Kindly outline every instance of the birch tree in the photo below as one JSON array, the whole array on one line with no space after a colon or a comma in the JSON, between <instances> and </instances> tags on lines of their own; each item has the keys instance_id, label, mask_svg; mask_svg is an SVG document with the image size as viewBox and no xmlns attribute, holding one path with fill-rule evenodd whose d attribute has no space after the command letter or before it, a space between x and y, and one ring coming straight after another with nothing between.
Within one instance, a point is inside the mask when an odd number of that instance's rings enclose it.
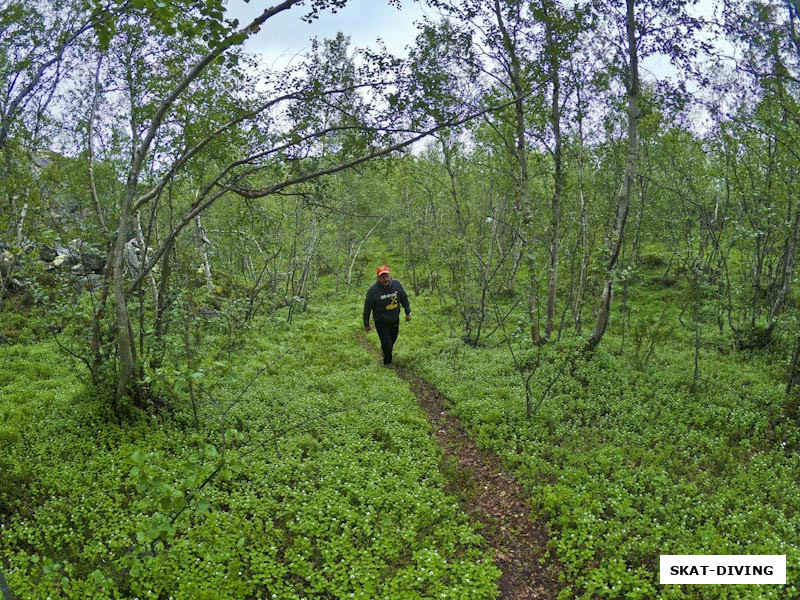
<instances>
[{"instance_id":1,"label":"birch tree","mask_svg":"<svg viewBox=\"0 0 800 600\"><path fill-rule=\"evenodd\" d=\"M692 3L685 0L670 0L639 3L627 0L624 13L609 5L600 5L600 27L592 33L597 36L597 41L608 45L614 49L613 61L620 68L610 70L617 75L624 92L626 112L626 158L623 176L616 199L612 221L605 245L604 277L593 331L585 346L590 352L599 345L607 328L611 311L614 284L624 241L625 227L635 187L639 144L639 121L641 116L640 95L641 91L640 62L643 57L659 54L669 57L675 65L689 71L699 47L693 37L702 24L702 20L688 13Z\"/></svg>"}]
</instances>

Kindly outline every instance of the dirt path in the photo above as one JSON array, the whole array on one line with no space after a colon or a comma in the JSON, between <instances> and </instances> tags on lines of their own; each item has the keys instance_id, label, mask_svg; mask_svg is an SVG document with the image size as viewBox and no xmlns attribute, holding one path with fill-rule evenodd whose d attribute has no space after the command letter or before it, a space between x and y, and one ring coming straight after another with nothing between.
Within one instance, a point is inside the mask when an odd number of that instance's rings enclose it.
<instances>
[{"instance_id":1,"label":"dirt path","mask_svg":"<svg viewBox=\"0 0 800 600\"><path fill-rule=\"evenodd\" d=\"M559 566L550 558L541 561L549 545L549 537L543 524L531 521L529 503L513 476L504 468L499 458L491 452L480 450L469 437L458 419L448 414L445 409L445 399L435 388L406 368L395 366L393 370L408 383L434 427L434 434L445 455L442 468L449 484L448 492L460 498L464 510L480 524L479 531L494 550L495 564L503 572L499 582L501 600L555 599L561 587L558 580ZM372 354L375 350L361 334L358 341Z\"/></svg>"}]
</instances>

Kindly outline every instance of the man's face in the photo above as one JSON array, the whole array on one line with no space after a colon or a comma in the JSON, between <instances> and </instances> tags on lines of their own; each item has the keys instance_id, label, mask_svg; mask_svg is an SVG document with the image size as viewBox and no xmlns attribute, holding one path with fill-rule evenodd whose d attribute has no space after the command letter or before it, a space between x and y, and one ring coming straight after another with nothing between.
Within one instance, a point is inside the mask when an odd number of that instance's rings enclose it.
<instances>
[{"instance_id":1,"label":"man's face","mask_svg":"<svg viewBox=\"0 0 800 600\"><path fill-rule=\"evenodd\" d=\"M377 276L377 278L379 282L382 286L386 287L390 284L391 280L391 277L389 273L381 273L383 274Z\"/></svg>"}]
</instances>

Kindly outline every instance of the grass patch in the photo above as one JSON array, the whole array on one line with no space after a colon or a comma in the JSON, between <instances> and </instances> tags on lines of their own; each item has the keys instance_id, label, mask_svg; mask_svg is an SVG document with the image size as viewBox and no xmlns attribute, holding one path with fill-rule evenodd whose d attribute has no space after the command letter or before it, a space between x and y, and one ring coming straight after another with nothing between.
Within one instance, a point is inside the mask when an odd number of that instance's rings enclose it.
<instances>
[{"instance_id":1,"label":"grass patch","mask_svg":"<svg viewBox=\"0 0 800 600\"><path fill-rule=\"evenodd\" d=\"M191 407L185 398L166 413L120 426L100 417L104 409L89 397L51 346L44 344L0 348L3 377L0 402L8 432L0 436L5 458L20 478L4 487L0 558L9 587L21 597L82 598L345 598L494 598L498 573L482 540L446 488L447 483L439 470L440 454L429 434L429 425L406 384L377 366L352 337L354 321L331 306L299 316L292 328L262 323L240 351L227 352L223 361L213 347L204 349L198 406L201 430L194 429ZM278 356L283 355L239 398L247 382ZM201 490L199 482L224 461L224 469Z\"/></svg>"},{"instance_id":2,"label":"grass patch","mask_svg":"<svg viewBox=\"0 0 800 600\"><path fill-rule=\"evenodd\" d=\"M619 332L611 328L591 361L579 361L564 373L531 420L525 420L525 393L506 347L471 348L429 325L439 317L437 305L423 298L416 298L416 319L400 333L403 343L397 355L441 390L480 445L501 455L530 491L534 509L551 527L556 554L564 566L564 597L593 598L730 598L797 597L800 518L800 432L784 413L783 383L773 377L768 357L717 352L712 346L702 348L701 385L691 394L693 356L690 333L677 328L668 340L657 340L646 364L635 360L635 347L629 344L621 355ZM788 585L783 589L748 586L661 587L658 583L659 554L787 554ZM541 395L565 358L552 346L542 348L543 360L532 383L535 396ZM643 314L662 314L664 305L649 297L639 305ZM658 318L665 322L676 317L677 306Z\"/></svg>"}]
</instances>

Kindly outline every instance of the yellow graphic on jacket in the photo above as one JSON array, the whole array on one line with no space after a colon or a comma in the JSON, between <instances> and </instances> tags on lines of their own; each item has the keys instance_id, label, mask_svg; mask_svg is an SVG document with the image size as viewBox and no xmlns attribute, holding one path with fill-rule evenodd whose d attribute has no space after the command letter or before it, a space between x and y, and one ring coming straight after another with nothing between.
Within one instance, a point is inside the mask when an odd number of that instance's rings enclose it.
<instances>
[{"instance_id":1,"label":"yellow graphic on jacket","mask_svg":"<svg viewBox=\"0 0 800 600\"><path fill-rule=\"evenodd\" d=\"M391 299L389 303L385 308L386 311L398 309L398 296L397 292L394 292L390 297Z\"/></svg>"}]
</instances>

